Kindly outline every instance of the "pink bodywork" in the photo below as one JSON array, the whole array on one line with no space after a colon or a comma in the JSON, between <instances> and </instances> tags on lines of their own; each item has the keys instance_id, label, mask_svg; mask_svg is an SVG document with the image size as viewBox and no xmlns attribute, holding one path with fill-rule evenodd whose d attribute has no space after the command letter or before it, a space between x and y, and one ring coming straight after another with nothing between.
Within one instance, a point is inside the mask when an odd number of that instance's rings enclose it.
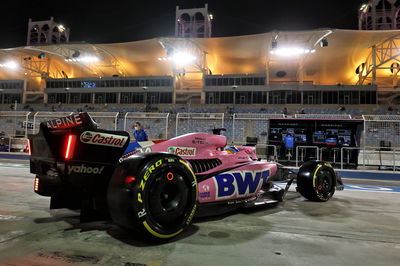
<instances>
[{"instance_id":1,"label":"pink bodywork","mask_svg":"<svg viewBox=\"0 0 400 266\"><path fill-rule=\"evenodd\" d=\"M220 172L220 177L216 178L218 174L198 183L199 201L201 203L240 199L252 197L259 192L264 181L277 173L277 164L273 162L269 162L264 160L258 161L255 152L255 147L247 146L243 146L235 147L240 151L235 153L231 154L224 150L226 146L226 137L207 133L190 133L167 140L155 143L151 142L142 142L138 143L142 146L143 151L150 152L168 152L176 154L185 159L210 159L217 158L221 160L222 164L208 171L200 173L196 173L196 175L205 175ZM233 183L227 184L231 187L222 188L217 186L225 181L224 176L229 177ZM242 182L245 177L252 182L253 189L244 187ZM230 188L229 195L225 195L226 191L222 190ZM243 178L238 181L237 178ZM242 184L241 189L238 187ZM218 195L223 193L224 196Z\"/></svg>"}]
</instances>

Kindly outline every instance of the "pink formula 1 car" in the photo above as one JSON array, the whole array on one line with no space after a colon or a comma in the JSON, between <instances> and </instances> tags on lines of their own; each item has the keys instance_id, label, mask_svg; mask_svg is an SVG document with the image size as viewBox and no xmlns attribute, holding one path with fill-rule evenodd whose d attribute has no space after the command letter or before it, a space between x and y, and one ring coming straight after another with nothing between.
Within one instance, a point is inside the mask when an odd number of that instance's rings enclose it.
<instances>
[{"instance_id":1,"label":"pink formula 1 car","mask_svg":"<svg viewBox=\"0 0 400 266\"><path fill-rule=\"evenodd\" d=\"M167 240L179 234L191 223L193 217L217 215L241 208L249 208L283 201L286 193L293 180L296 179L297 189L308 200L324 202L330 200L336 189L343 190L343 183L329 164L317 161L309 161L303 164L297 174L282 175L283 171L278 163L258 159L255 153L255 147L227 147L225 136L203 133L193 133L158 142L129 143L129 133L121 131L110 131L99 129L87 113L82 113L41 123L39 134L29 136L31 155L31 172L36 174L34 186L35 193L51 197L50 208L62 208L81 209L81 219L93 213L104 213L109 215L115 223L150 240ZM287 181L286 188L280 188L271 182L278 179Z\"/></svg>"}]
</instances>

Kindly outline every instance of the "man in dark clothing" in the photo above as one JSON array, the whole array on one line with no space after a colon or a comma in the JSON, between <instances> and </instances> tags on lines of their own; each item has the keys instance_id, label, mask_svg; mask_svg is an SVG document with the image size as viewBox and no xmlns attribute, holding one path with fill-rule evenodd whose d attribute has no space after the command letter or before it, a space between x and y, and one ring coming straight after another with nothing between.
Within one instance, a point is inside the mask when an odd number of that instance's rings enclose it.
<instances>
[{"instance_id":1,"label":"man in dark clothing","mask_svg":"<svg viewBox=\"0 0 400 266\"><path fill-rule=\"evenodd\" d=\"M148 136L146 132L143 128L139 121L134 124L134 131L133 135L137 142L142 141L148 141Z\"/></svg>"}]
</instances>

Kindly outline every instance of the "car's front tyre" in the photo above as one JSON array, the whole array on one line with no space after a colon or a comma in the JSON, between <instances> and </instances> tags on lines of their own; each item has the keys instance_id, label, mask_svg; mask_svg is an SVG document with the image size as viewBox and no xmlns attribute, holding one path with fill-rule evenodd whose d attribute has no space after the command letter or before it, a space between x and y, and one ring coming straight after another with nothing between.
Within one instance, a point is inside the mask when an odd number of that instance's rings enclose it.
<instances>
[{"instance_id":1,"label":"car's front tyre","mask_svg":"<svg viewBox=\"0 0 400 266\"><path fill-rule=\"evenodd\" d=\"M318 161L308 161L301 166L297 175L297 187L300 194L306 198L311 201L323 202L327 201L332 197L335 192L336 182L336 176L335 172L333 168L330 164L324 162Z\"/></svg>"}]
</instances>

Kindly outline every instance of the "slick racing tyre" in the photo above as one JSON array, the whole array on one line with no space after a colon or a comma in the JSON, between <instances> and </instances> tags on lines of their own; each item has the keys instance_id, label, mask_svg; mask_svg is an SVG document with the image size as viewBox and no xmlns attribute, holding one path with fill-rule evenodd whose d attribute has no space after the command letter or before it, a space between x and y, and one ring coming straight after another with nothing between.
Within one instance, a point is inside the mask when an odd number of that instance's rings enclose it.
<instances>
[{"instance_id":1,"label":"slick racing tyre","mask_svg":"<svg viewBox=\"0 0 400 266\"><path fill-rule=\"evenodd\" d=\"M114 222L124 228L135 231L142 236L145 240L156 241L167 240L176 236L182 232L190 223L196 211L197 205L197 195L198 195L196 178L190 167L179 157L175 155L159 153L143 153L124 160L118 165L110 182L108 190L108 202L110 214Z\"/></svg>"},{"instance_id":2,"label":"slick racing tyre","mask_svg":"<svg viewBox=\"0 0 400 266\"><path fill-rule=\"evenodd\" d=\"M333 195L335 191L336 181L336 175L331 165L327 163L319 161L308 161L301 166L297 175L297 184L298 190L302 196L306 198L311 201L324 202L329 200Z\"/></svg>"}]
</instances>

